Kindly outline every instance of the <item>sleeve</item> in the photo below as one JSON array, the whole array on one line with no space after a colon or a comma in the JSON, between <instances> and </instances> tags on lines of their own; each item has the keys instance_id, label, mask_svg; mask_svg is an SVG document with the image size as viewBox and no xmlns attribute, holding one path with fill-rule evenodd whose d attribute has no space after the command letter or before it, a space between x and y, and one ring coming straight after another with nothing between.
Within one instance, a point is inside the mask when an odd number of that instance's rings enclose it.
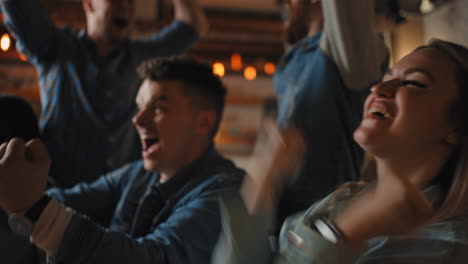
<instances>
[{"instance_id":1,"label":"sleeve","mask_svg":"<svg viewBox=\"0 0 468 264\"><path fill-rule=\"evenodd\" d=\"M178 55L183 53L190 49L199 38L199 35L193 26L181 21L175 21L150 38L135 40L133 43L133 49L138 55L140 61L153 57L157 57Z\"/></svg>"},{"instance_id":2,"label":"sleeve","mask_svg":"<svg viewBox=\"0 0 468 264\"><path fill-rule=\"evenodd\" d=\"M241 197L239 193L238 195L225 196L221 198L220 203L222 215L222 230L217 244L212 257L212 264L270 264L273 256L272 248L269 242L269 236L273 227L274 212L268 211L260 212L253 215L249 215Z\"/></svg>"},{"instance_id":3,"label":"sleeve","mask_svg":"<svg viewBox=\"0 0 468 264\"><path fill-rule=\"evenodd\" d=\"M42 61L47 61L54 60L58 53L58 49L61 45L64 35L56 26L40 5L39 0L0 0L1 11L4 16L4 21L5 25L16 40L17 49L26 55L31 63L37 64Z\"/></svg>"},{"instance_id":4,"label":"sleeve","mask_svg":"<svg viewBox=\"0 0 468 264\"><path fill-rule=\"evenodd\" d=\"M153 229L148 235L135 239L122 232L114 232L106 230L84 217L75 215L66 230L56 258L59 262L96 264L105 263L135 263L144 264L155 263L162 264L166 263L177 264L206 263L210 258L212 251L220 230L218 196L222 190L218 189L205 193L175 209L166 221Z\"/></svg>"},{"instance_id":5,"label":"sleeve","mask_svg":"<svg viewBox=\"0 0 468 264\"><path fill-rule=\"evenodd\" d=\"M344 82L347 87L353 90L361 90L369 88L373 83L379 81L381 77L387 69L389 56L388 51L382 39L376 33L374 29L374 0L328 0L326 1L321 1L324 14L324 31L320 43L321 49L334 61L338 68Z\"/></svg>"},{"instance_id":6,"label":"sleeve","mask_svg":"<svg viewBox=\"0 0 468 264\"><path fill-rule=\"evenodd\" d=\"M283 231L286 242L282 247L279 254L275 258L273 264L280 264L307 263L316 264L352 264L359 263L358 260L364 252L363 250L356 250L347 246L344 244L335 244L325 239L318 233L298 222L299 228L297 225L294 229Z\"/></svg>"},{"instance_id":7,"label":"sleeve","mask_svg":"<svg viewBox=\"0 0 468 264\"><path fill-rule=\"evenodd\" d=\"M107 226L109 223L113 214L121 193L121 187L125 184L127 174L128 176L129 165L117 170L104 175L100 177L93 183L81 183L69 189L60 189L54 188L47 191L48 194L67 206L80 213L88 216L101 225Z\"/></svg>"}]
</instances>

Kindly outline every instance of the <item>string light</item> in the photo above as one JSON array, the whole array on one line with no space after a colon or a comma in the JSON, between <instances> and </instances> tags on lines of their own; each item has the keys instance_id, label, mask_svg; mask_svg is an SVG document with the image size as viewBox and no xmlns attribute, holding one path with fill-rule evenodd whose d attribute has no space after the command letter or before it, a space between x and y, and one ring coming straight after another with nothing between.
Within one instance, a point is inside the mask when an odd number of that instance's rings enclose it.
<instances>
[{"instance_id":1,"label":"string light","mask_svg":"<svg viewBox=\"0 0 468 264\"><path fill-rule=\"evenodd\" d=\"M268 62L269 63L265 63L264 68L264 72L269 75L273 75L275 73L276 69L276 68L275 64Z\"/></svg>"},{"instance_id":2,"label":"string light","mask_svg":"<svg viewBox=\"0 0 468 264\"><path fill-rule=\"evenodd\" d=\"M224 63L219 62L215 62L212 67L213 71L214 74L220 77L223 77L225 74L225 68L223 64Z\"/></svg>"},{"instance_id":3,"label":"string light","mask_svg":"<svg viewBox=\"0 0 468 264\"><path fill-rule=\"evenodd\" d=\"M240 54L236 53L235 53L231 55L231 69L234 71L241 71L242 69L242 58Z\"/></svg>"},{"instance_id":4,"label":"string light","mask_svg":"<svg viewBox=\"0 0 468 264\"><path fill-rule=\"evenodd\" d=\"M257 75L257 72L255 68L251 66L247 66L249 67L246 67L244 71L244 75L245 79L249 80L253 80L256 79Z\"/></svg>"},{"instance_id":5,"label":"string light","mask_svg":"<svg viewBox=\"0 0 468 264\"><path fill-rule=\"evenodd\" d=\"M0 39L0 48L2 51L6 51L10 48L11 44L11 39L9 35L10 34L4 33Z\"/></svg>"},{"instance_id":6,"label":"string light","mask_svg":"<svg viewBox=\"0 0 468 264\"><path fill-rule=\"evenodd\" d=\"M431 12L435 9L434 4L429 0L424 0L421 2L420 9L421 13L426 14L427 14Z\"/></svg>"}]
</instances>

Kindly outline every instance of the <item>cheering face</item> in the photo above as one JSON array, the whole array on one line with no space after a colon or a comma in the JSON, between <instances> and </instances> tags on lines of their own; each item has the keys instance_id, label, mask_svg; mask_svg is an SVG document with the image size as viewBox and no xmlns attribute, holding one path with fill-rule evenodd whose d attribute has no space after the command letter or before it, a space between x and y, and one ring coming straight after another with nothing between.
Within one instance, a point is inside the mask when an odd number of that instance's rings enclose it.
<instances>
[{"instance_id":1,"label":"cheering face","mask_svg":"<svg viewBox=\"0 0 468 264\"><path fill-rule=\"evenodd\" d=\"M194 109L191 98L183 94L183 83L179 81L158 81L156 82L145 80L140 88L136 100L138 108L138 113L134 116L133 121L136 127L140 137L142 146L142 155L145 169L149 171L160 172L173 172L182 168L192 161L201 150L195 148L193 143L199 141L200 135L198 127L199 117L199 112Z\"/></svg>"},{"instance_id":2,"label":"cheering face","mask_svg":"<svg viewBox=\"0 0 468 264\"><path fill-rule=\"evenodd\" d=\"M365 104L363 120L354 134L355 140L366 150L378 157L392 157L392 155L415 155L443 149L447 146L446 139L448 135L453 134L456 128L452 120L450 111L457 97L457 83L455 73L455 64L444 54L434 48L425 48L414 52L400 60L384 77L381 83L371 88L371 93L368 97Z\"/></svg>"},{"instance_id":3,"label":"cheering face","mask_svg":"<svg viewBox=\"0 0 468 264\"><path fill-rule=\"evenodd\" d=\"M100 32L101 36L109 42L118 42L129 37L132 25L134 21L134 0L84 0L89 2L88 8L85 8L85 11L90 18L97 22L92 24L99 29L95 30Z\"/></svg>"}]
</instances>

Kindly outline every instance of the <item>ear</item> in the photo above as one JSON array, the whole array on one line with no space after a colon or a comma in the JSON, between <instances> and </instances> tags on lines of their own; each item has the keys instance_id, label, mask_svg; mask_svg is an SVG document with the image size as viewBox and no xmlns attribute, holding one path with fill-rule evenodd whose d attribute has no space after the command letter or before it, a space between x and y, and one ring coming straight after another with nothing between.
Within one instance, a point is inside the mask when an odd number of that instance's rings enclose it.
<instances>
[{"instance_id":1,"label":"ear","mask_svg":"<svg viewBox=\"0 0 468 264\"><path fill-rule=\"evenodd\" d=\"M86 12L89 11L93 12L94 10L92 2L92 0L82 0L82 4L83 8Z\"/></svg>"},{"instance_id":2,"label":"ear","mask_svg":"<svg viewBox=\"0 0 468 264\"><path fill-rule=\"evenodd\" d=\"M444 142L447 144L451 145L455 145L460 144L461 138L459 133L458 130L455 130L450 133L450 134L445 137Z\"/></svg>"},{"instance_id":3,"label":"ear","mask_svg":"<svg viewBox=\"0 0 468 264\"><path fill-rule=\"evenodd\" d=\"M216 120L216 112L212 110L201 110L198 114L196 132L200 134L209 134L212 130L215 124Z\"/></svg>"}]
</instances>

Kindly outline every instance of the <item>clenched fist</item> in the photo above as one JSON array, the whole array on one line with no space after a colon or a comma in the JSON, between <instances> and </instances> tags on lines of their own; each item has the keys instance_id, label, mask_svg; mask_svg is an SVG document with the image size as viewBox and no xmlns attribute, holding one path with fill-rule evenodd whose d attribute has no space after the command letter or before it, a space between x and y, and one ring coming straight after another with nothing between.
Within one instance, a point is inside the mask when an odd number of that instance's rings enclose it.
<instances>
[{"instance_id":1,"label":"clenched fist","mask_svg":"<svg viewBox=\"0 0 468 264\"><path fill-rule=\"evenodd\" d=\"M0 207L4 210L10 213L24 211L30 208L34 203L40 199L46 186L50 164L50 160L46 148L39 139L34 139L26 143L21 139L15 138L6 143L3 143L0 147Z\"/></svg>"}]
</instances>

